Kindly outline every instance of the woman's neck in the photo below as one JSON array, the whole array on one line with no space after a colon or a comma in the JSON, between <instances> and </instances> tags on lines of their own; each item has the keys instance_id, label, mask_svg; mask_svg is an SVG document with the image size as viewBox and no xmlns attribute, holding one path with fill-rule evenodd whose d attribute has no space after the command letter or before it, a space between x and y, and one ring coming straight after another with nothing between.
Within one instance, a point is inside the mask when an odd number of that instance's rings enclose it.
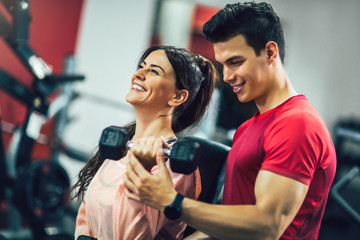
<instances>
[{"instance_id":1,"label":"woman's neck","mask_svg":"<svg viewBox=\"0 0 360 240\"><path fill-rule=\"evenodd\" d=\"M155 117L145 116L138 116L137 114L136 121L136 129L133 138L134 139L146 137L161 137L161 136L167 139L176 138L175 134L172 129L171 124L172 126L172 116L163 116L165 115Z\"/></svg>"}]
</instances>

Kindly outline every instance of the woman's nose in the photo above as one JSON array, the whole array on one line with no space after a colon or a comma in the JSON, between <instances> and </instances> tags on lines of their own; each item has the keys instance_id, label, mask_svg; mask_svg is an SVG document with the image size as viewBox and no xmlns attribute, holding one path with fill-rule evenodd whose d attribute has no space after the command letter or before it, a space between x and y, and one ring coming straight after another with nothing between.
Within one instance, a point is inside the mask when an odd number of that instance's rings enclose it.
<instances>
[{"instance_id":1,"label":"woman's nose","mask_svg":"<svg viewBox=\"0 0 360 240\"><path fill-rule=\"evenodd\" d=\"M145 70L141 68L142 69L138 69L134 74L134 77L140 80L145 80Z\"/></svg>"}]
</instances>

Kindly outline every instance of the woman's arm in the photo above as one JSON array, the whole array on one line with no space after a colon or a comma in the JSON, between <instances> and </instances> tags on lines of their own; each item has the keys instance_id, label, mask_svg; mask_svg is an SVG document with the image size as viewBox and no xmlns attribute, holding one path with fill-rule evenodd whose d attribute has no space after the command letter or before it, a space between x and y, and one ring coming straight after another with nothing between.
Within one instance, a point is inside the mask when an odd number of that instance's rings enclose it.
<instances>
[{"instance_id":1,"label":"woman's arm","mask_svg":"<svg viewBox=\"0 0 360 240\"><path fill-rule=\"evenodd\" d=\"M80 205L76 219L75 233L74 236L76 240L80 235L91 236L91 232L87 223L86 214L86 208L85 201L82 201L81 205Z\"/></svg>"}]
</instances>

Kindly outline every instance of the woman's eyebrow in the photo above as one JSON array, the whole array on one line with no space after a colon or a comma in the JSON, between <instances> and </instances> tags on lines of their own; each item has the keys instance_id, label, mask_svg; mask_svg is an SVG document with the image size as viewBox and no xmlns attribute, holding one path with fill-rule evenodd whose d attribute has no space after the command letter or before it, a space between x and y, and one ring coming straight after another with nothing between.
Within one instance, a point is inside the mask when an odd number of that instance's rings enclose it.
<instances>
[{"instance_id":1,"label":"woman's eyebrow","mask_svg":"<svg viewBox=\"0 0 360 240\"><path fill-rule=\"evenodd\" d=\"M156 67L160 69L165 73L164 69L160 66L155 64L151 64L150 66L152 67ZM144 60L142 63L146 65L147 64Z\"/></svg>"},{"instance_id":2,"label":"woman's eyebrow","mask_svg":"<svg viewBox=\"0 0 360 240\"><path fill-rule=\"evenodd\" d=\"M158 65L153 64L149 65L152 67L156 67L160 69L165 73L164 69L160 66Z\"/></svg>"}]
</instances>

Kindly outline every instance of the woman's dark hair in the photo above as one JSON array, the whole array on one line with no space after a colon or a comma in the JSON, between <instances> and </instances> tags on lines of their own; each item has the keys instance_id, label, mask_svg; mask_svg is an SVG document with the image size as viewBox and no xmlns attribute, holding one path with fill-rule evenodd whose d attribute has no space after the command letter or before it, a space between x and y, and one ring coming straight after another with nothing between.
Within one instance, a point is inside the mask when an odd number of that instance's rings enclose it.
<instances>
[{"instance_id":1,"label":"woman's dark hair","mask_svg":"<svg viewBox=\"0 0 360 240\"><path fill-rule=\"evenodd\" d=\"M277 43L279 50L280 59L284 64L285 50L285 43L282 26L279 18L269 3L261 2L258 3L254 2L247 2L243 3L227 4L224 8L220 10L207 22L203 25L203 31L206 38L210 41L214 43L226 41L237 35L243 35L246 40L247 44L253 48L257 56L259 55L269 41L273 41Z\"/></svg>"},{"instance_id":2,"label":"woman's dark hair","mask_svg":"<svg viewBox=\"0 0 360 240\"><path fill-rule=\"evenodd\" d=\"M189 53L186 49L169 46L152 46L143 53L139 61L139 66L149 54L157 50L163 50L174 70L175 76L175 85L177 89L186 89L189 93L188 99L174 110L172 122L172 128L175 133L177 133L191 126L198 124L201 120L209 105L218 75L214 65L208 60L198 55ZM85 165L79 173L78 180L71 189L71 192L75 192L72 198L79 198L84 199L84 195L92 179L102 164L105 159L100 156L99 151L97 151L94 155ZM129 131L130 139L134 136L136 127L135 122L133 122L125 126ZM74 191L78 188L77 192Z\"/></svg>"}]
</instances>

